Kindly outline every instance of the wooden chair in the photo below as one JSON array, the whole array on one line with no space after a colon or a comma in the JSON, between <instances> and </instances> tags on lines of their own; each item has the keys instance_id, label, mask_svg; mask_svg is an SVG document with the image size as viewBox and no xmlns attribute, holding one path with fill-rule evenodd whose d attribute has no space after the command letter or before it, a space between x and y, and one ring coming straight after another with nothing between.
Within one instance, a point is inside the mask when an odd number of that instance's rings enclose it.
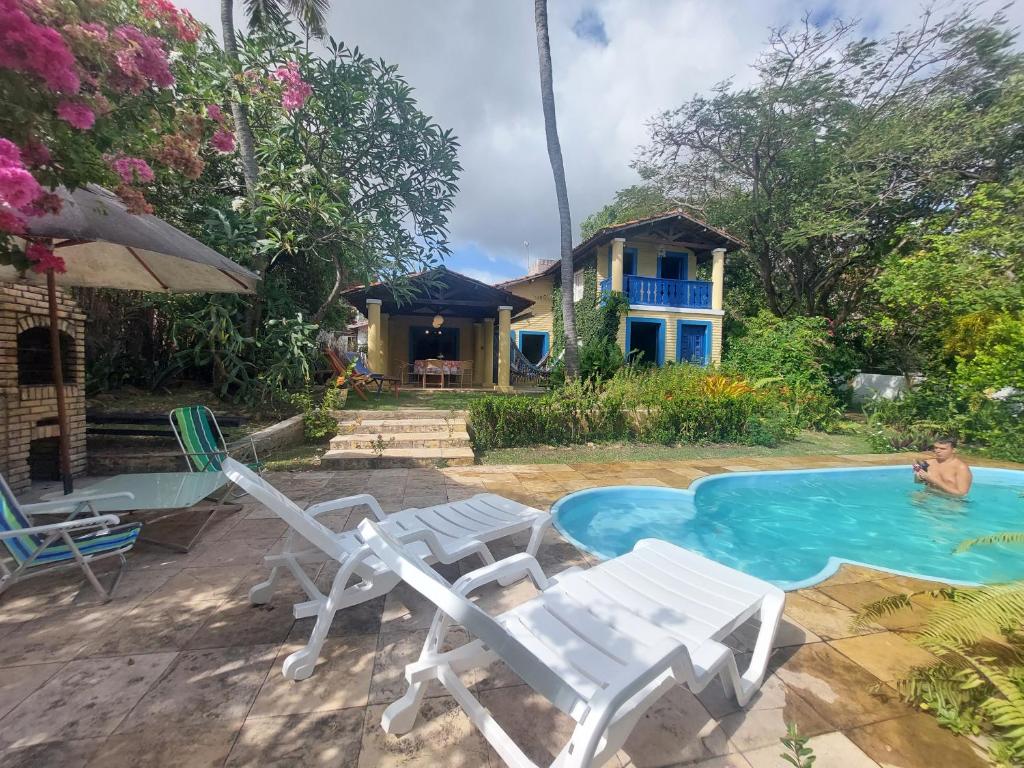
<instances>
[{"instance_id":1,"label":"wooden chair","mask_svg":"<svg viewBox=\"0 0 1024 768\"><path fill-rule=\"evenodd\" d=\"M366 378L354 373L349 365L342 361L332 349L326 347L322 350L337 377L336 382L338 387L347 387L363 400L368 401L365 385L370 382Z\"/></svg>"}]
</instances>

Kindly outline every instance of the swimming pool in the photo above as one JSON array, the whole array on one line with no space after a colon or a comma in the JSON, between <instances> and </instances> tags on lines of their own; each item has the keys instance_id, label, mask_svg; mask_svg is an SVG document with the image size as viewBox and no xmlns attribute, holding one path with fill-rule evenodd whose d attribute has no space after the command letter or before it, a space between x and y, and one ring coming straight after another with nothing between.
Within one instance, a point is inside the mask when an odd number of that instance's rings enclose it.
<instances>
[{"instance_id":1,"label":"swimming pool","mask_svg":"<svg viewBox=\"0 0 1024 768\"><path fill-rule=\"evenodd\" d=\"M618 486L585 490L564 497L552 507L556 527L578 546L606 559L631 550L638 540L651 537L667 540L787 589L797 589L825 579L845 561L893 572L957 584L991 583L1024 578L1024 548L1002 545L978 547L966 553L952 554L963 539L1003 531L1024 531L1024 472L975 467L973 487L964 501L929 492L913 482L910 466L895 467L731 473L700 478L686 490L657 487Z\"/></svg>"}]
</instances>

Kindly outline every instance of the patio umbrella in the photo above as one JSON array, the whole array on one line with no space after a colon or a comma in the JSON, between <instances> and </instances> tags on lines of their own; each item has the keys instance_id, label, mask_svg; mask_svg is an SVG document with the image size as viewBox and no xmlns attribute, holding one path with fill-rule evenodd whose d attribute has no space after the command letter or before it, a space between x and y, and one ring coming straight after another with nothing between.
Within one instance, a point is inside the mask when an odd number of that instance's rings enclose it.
<instances>
[{"instance_id":1,"label":"patio umbrella","mask_svg":"<svg viewBox=\"0 0 1024 768\"><path fill-rule=\"evenodd\" d=\"M13 266L0 266L0 281L46 284L49 298L51 363L56 392L60 433L60 464L65 493L72 491L68 429L60 351L56 287L101 287L167 293L253 293L259 277L156 216L130 213L123 202L110 191L94 185L89 185L72 192L61 186L55 191L63 200L61 212L28 219L29 237L49 240L56 252L65 259L66 273L56 273L51 269L42 274L29 271L23 276Z\"/></svg>"}]
</instances>

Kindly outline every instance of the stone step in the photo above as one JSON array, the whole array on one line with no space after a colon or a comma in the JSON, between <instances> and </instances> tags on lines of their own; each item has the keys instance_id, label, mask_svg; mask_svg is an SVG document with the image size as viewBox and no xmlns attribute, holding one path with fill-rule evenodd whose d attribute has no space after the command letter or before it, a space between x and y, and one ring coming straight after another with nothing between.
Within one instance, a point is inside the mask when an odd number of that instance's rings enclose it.
<instances>
[{"instance_id":1,"label":"stone step","mask_svg":"<svg viewBox=\"0 0 1024 768\"><path fill-rule=\"evenodd\" d=\"M384 468L405 468L451 466L468 466L474 464L475 459L472 449L467 447L453 448L386 448L379 457L375 451L366 449L330 450L321 457L321 468L329 470L342 470Z\"/></svg>"},{"instance_id":2,"label":"stone step","mask_svg":"<svg viewBox=\"0 0 1024 768\"><path fill-rule=\"evenodd\" d=\"M469 434L464 429L452 432L408 432L380 434L386 448L415 448L470 447ZM379 435L361 431L356 433L338 435L330 441L331 450L372 449L377 443Z\"/></svg>"},{"instance_id":3,"label":"stone step","mask_svg":"<svg viewBox=\"0 0 1024 768\"><path fill-rule=\"evenodd\" d=\"M451 418L464 416L464 412L424 408L420 409L414 408L407 409L385 410L342 410L338 418L340 423L354 422L368 420L396 420L426 418Z\"/></svg>"},{"instance_id":4,"label":"stone step","mask_svg":"<svg viewBox=\"0 0 1024 768\"><path fill-rule=\"evenodd\" d=\"M340 423L340 428L343 434L368 434L372 435L402 433L423 433L427 432L438 433L451 433L467 432L467 426L465 420L457 416L446 420L442 418L382 419L364 419L358 422Z\"/></svg>"}]
</instances>

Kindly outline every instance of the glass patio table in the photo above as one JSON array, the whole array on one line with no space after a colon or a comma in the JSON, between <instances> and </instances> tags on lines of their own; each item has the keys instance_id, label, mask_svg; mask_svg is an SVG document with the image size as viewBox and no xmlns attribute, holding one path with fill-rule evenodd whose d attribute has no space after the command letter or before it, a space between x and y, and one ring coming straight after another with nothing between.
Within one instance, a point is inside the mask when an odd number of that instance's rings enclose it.
<instances>
[{"instance_id":1,"label":"glass patio table","mask_svg":"<svg viewBox=\"0 0 1024 768\"><path fill-rule=\"evenodd\" d=\"M241 505L224 503L231 486L227 477L221 472L168 472L164 473L123 474L104 479L67 496L58 491L42 496L45 501L63 501L69 504L89 504L96 513L113 513L120 512L138 515L151 512L159 514L143 518L143 522L150 524L187 513L202 512L206 517L187 543L183 544L139 536L141 540L179 551L188 552L218 512L241 509ZM132 497L103 498L93 501L90 497L130 493ZM209 498L213 503L201 507L196 505Z\"/></svg>"}]
</instances>

